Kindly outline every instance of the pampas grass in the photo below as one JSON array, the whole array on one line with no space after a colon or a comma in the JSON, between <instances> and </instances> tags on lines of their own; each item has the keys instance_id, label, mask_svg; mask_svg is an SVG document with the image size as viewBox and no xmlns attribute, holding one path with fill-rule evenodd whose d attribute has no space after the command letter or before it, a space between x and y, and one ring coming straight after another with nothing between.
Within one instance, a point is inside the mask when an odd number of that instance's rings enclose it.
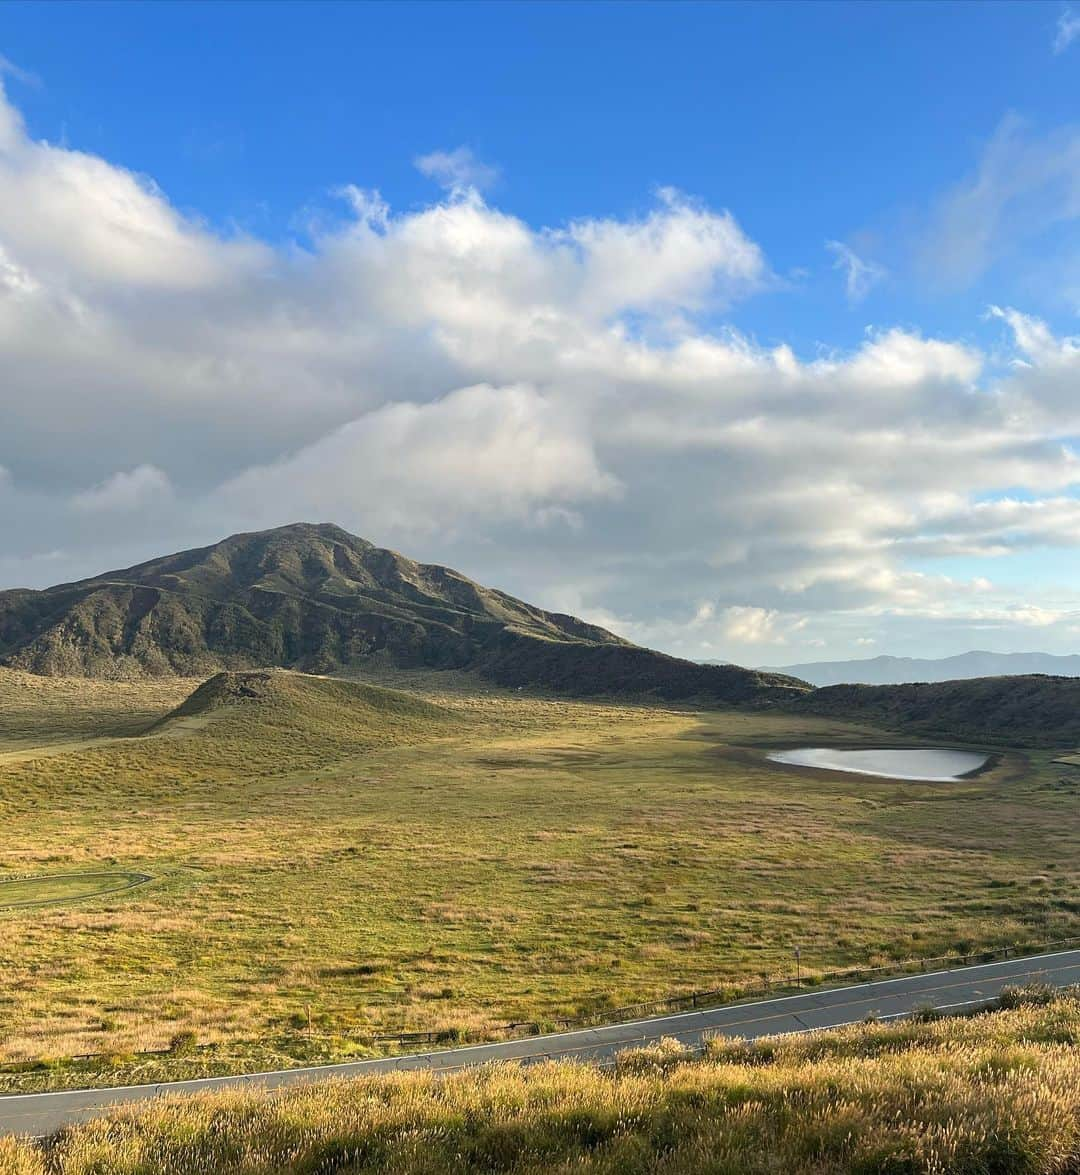
<instances>
[{"instance_id":1,"label":"pampas grass","mask_svg":"<svg viewBox=\"0 0 1080 1175\"><path fill-rule=\"evenodd\" d=\"M425 1074L403 1074L303 1088L277 1095L233 1091L121 1110L107 1118L66 1130L38 1149L27 1143L0 1148L0 1169L23 1175L294 1175L358 1172L410 1175L480 1172L700 1175L1066 1175L1080 1169L1080 1001L1074 992L1055 1001L960 1020L868 1026L753 1043L715 1041L698 1057L671 1041L625 1055L612 1071L570 1064L483 1069L441 1079Z\"/></svg>"}]
</instances>

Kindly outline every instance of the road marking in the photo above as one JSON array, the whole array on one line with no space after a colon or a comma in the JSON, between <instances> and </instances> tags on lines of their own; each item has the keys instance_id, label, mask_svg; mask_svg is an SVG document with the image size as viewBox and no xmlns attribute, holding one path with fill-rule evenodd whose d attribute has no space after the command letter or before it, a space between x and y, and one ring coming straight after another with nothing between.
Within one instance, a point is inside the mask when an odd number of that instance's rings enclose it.
<instances>
[{"instance_id":1,"label":"road marking","mask_svg":"<svg viewBox=\"0 0 1080 1175\"><path fill-rule=\"evenodd\" d=\"M795 995L570 1031L441 1051L250 1074L238 1074L134 1086L105 1087L0 1096L0 1118L10 1124L0 1132L14 1133L11 1123L36 1121L39 1130L43 1107L49 1099L67 1098L76 1103L64 1117L53 1122L51 1130L67 1122L161 1097L209 1091L223 1084L241 1088L262 1086L269 1092L300 1083L309 1076L328 1081L403 1071L454 1072L474 1065L504 1062L525 1064L554 1059L574 1059L584 1052L613 1057L630 1046L644 1044L665 1037L696 1037L703 1042L747 1025L763 1026L788 1017L804 1027L789 1034L832 1029L858 1023L866 1017L836 1021L833 1017L849 1009L879 1001L881 988L908 981L914 990L885 994L884 998L919 999L968 986L979 999L935 1005L937 1011L986 1005L985 987L978 985L986 969L1011 966L1016 973L1000 977L1004 983L1044 976L1055 958L1076 957L1076 962L1057 968L1053 978L1057 987L1070 984L1074 970L1080 980L1080 951L1072 950L917 974L837 988L820 989ZM773 1012L774 1008L800 1000L812 1006L799 1010L825 1015L831 1022L809 1027L794 1009ZM918 1008L913 1006L876 1018L889 1021L911 1015ZM926 986L925 980L948 976L954 982ZM732 1020L727 1017L760 1009L759 1014ZM558 1042L554 1049L535 1049L544 1042ZM673 1025L693 1019L695 1024L679 1029ZM636 1028L655 1029L631 1035L627 1032ZM786 1035L759 1031L753 1036ZM830 996L857 997L829 1000ZM531 1051L514 1053L516 1047ZM485 1059L469 1060L479 1054Z\"/></svg>"}]
</instances>

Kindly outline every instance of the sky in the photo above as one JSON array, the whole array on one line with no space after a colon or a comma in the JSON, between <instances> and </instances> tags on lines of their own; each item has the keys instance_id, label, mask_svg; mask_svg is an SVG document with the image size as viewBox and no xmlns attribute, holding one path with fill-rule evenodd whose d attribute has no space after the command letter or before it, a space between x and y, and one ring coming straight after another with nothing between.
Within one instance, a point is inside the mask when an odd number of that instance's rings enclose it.
<instances>
[{"instance_id":1,"label":"sky","mask_svg":"<svg viewBox=\"0 0 1080 1175\"><path fill-rule=\"evenodd\" d=\"M0 10L0 587L45 587L245 531L297 521L333 521L361 536L679 655L760 665L877 655L946 656L968 649L1080 651L1080 8L1058 3L572 4L8 3Z\"/></svg>"}]
</instances>

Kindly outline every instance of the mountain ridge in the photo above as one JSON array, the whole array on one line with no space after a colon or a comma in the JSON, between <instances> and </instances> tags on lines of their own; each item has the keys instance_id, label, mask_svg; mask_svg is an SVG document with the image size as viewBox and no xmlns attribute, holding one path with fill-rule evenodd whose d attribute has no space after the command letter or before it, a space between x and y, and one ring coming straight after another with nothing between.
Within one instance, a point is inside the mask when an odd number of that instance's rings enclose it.
<instances>
[{"instance_id":1,"label":"mountain ridge","mask_svg":"<svg viewBox=\"0 0 1080 1175\"><path fill-rule=\"evenodd\" d=\"M891 685L840 684L812 689L791 703L797 711L942 739L1016 747L1077 747L1080 743L1080 678L1032 674Z\"/></svg>"},{"instance_id":2,"label":"mountain ridge","mask_svg":"<svg viewBox=\"0 0 1080 1175\"><path fill-rule=\"evenodd\" d=\"M50 676L129 677L199 674L276 667L326 674L375 661L398 668L471 669L503 685L545 687L572 694L642 693L670 700L699 697L732 703L792 696L809 688L793 679L743 668L702 666L637 646L613 633L575 617L538 608L440 565L420 563L357 537L331 523L296 523L269 530L236 534L214 543L39 591L16 589L0 592L0 664Z\"/></svg>"},{"instance_id":3,"label":"mountain ridge","mask_svg":"<svg viewBox=\"0 0 1080 1175\"><path fill-rule=\"evenodd\" d=\"M835 661L810 662L782 667L761 667L764 672L789 674L819 687L843 684L888 685L953 681L989 677L1042 675L1062 677L1080 677L1080 655L1060 655L1040 652L1024 653L996 653L983 650L972 651L943 658L916 658L881 655L872 658Z\"/></svg>"}]
</instances>

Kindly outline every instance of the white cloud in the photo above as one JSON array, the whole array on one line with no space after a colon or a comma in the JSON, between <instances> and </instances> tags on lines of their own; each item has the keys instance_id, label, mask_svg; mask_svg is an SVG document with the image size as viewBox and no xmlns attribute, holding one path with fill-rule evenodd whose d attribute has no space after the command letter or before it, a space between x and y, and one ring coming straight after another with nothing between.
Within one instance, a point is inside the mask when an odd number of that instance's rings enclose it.
<instances>
[{"instance_id":1,"label":"white cloud","mask_svg":"<svg viewBox=\"0 0 1080 1175\"><path fill-rule=\"evenodd\" d=\"M537 227L460 190L424 208L396 214L377 192L346 185L347 223L320 228L303 248L221 237L177 211L152 183L93 156L29 140L14 108L0 100L0 362L3 412L0 538L10 583L68 578L264 524L324 518L549 605L600 619L635 639L691 655L725 656L782 641L793 654L837 631L862 636L869 617L882 648L893 633L990 630L1055 633L1080 606L1044 587L1018 600L987 582L980 566L954 576L934 573L932 561L1077 545L1080 346L1032 316L1002 308L1012 366L1002 370L969 343L896 328L871 331L855 349L804 360L783 342L766 348L716 320L719 309L775 284L766 256L731 214L666 190L643 215Z\"/></svg>"},{"instance_id":2,"label":"white cloud","mask_svg":"<svg viewBox=\"0 0 1080 1175\"><path fill-rule=\"evenodd\" d=\"M752 606L730 606L724 610L722 618L722 633L726 640L742 645L767 644L785 645L793 634L806 627L806 618L782 613L776 610Z\"/></svg>"},{"instance_id":3,"label":"white cloud","mask_svg":"<svg viewBox=\"0 0 1080 1175\"><path fill-rule=\"evenodd\" d=\"M846 295L849 301L855 303L864 299L872 287L880 282L887 274L885 268L861 257L848 246L841 242L833 240L826 242L826 248L835 255L834 268L844 273Z\"/></svg>"},{"instance_id":4,"label":"white cloud","mask_svg":"<svg viewBox=\"0 0 1080 1175\"><path fill-rule=\"evenodd\" d=\"M354 231L372 230L385 231L389 225L390 213L389 207L377 189L363 189L351 183L337 189L336 194L348 202L356 218Z\"/></svg>"},{"instance_id":5,"label":"white cloud","mask_svg":"<svg viewBox=\"0 0 1080 1175\"><path fill-rule=\"evenodd\" d=\"M36 293L40 288L39 283L24 269L12 261L0 244L0 293L9 297L27 297Z\"/></svg>"},{"instance_id":6,"label":"white cloud","mask_svg":"<svg viewBox=\"0 0 1080 1175\"><path fill-rule=\"evenodd\" d=\"M1059 14L1053 46L1053 51L1055 55L1063 53L1080 35L1080 16L1070 7L1066 5Z\"/></svg>"},{"instance_id":7,"label":"white cloud","mask_svg":"<svg viewBox=\"0 0 1080 1175\"><path fill-rule=\"evenodd\" d=\"M177 214L150 180L114 166L95 156L28 140L18 113L5 100L0 86L0 239L18 264L42 281L82 297L120 286L130 296L140 288L160 291L205 290L228 281L238 270L255 267L269 258L266 249L249 242L224 242Z\"/></svg>"},{"instance_id":8,"label":"white cloud","mask_svg":"<svg viewBox=\"0 0 1080 1175\"><path fill-rule=\"evenodd\" d=\"M921 268L926 277L946 287L964 287L1015 252L1023 244L1037 239L1052 228L1080 217L1080 132L1070 126L1039 136L1016 115L1004 118L982 153L974 173L951 188L937 204L921 253Z\"/></svg>"},{"instance_id":9,"label":"white cloud","mask_svg":"<svg viewBox=\"0 0 1080 1175\"><path fill-rule=\"evenodd\" d=\"M5 76L10 76L22 84L37 87L41 86L40 78L32 72L21 68L4 55L0 53L0 80Z\"/></svg>"},{"instance_id":10,"label":"white cloud","mask_svg":"<svg viewBox=\"0 0 1080 1175\"><path fill-rule=\"evenodd\" d=\"M413 162L420 172L450 192L461 192L466 190L485 191L495 183L499 175L498 169L479 160L469 148L460 146L452 150L437 150L416 158Z\"/></svg>"},{"instance_id":11,"label":"white cloud","mask_svg":"<svg viewBox=\"0 0 1080 1175\"><path fill-rule=\"evenodd\" d=\"M1056 338L1044 322L1032 316L1023 314L1010 307L991 306L988 312L991 317L999 318L1006 323L1013 333L1017 349L1028 359L1043 368L1063 366L1073 369L1080 356L1080 339L1072 337Z\"/></svg>"},{"instance_id":12,"label":"white cloud","mask_svg":"<svg viewBox=\"0 0 1080 1175\"><path fill-rule=\"evenodd\" d=\"M120 511L131 511L152 505L172 497L172 487L166 474L152 465L143 464L129 471L118 471L94 487L77 493L73 496L72 503L76 509L85 512Z\"/></svg>"},{"instance_id":13,"label":"white cloud","mask_svg":"<svg viewBox=\"0 0 1080 1175\"><path fill-rule=\"evenodd\" d=\"M725 610L723 631L726 638L738 644L784 643L783 636L776 630L779 614L775 611L753 606L731 606Z\"/></svg>"},{"instance_id":14,"label":"white cloud","mask_svg":"<svg viewBox=\"0 0 1080 1175\"><path fill-rule=\"evenodd\" d=\"M405 533L430 532L460 524L476 525L498 519L542 525L553 520L552 507L615 496L620 489L617 479L600 469L588 438L568 411L527 386L495 387L481 385L460 389L430 404L403 402L384 405L275 464L249 469L222 487L217 497L226 508L248 518L264 514L268 522L286 516L335 517L346 502L371 526Z\"/></svg>"},{"instance_id":15,"label":"white cloud","mask_svg":"<svg viewBox=\"0 0 1080 1175\"><path fill-rule=\"evenodd\" d=\"M717 213L697 205L672 188L660 190L661 205L640 221L585 220L576 222L562 238L572 241L582 253L585 282L580 297L597 311L615 313L622 309L699 308L709 301L724 304L763 287L770 276L761 249L746 237L730 212Z\"/></svg>"}]
</instances>

